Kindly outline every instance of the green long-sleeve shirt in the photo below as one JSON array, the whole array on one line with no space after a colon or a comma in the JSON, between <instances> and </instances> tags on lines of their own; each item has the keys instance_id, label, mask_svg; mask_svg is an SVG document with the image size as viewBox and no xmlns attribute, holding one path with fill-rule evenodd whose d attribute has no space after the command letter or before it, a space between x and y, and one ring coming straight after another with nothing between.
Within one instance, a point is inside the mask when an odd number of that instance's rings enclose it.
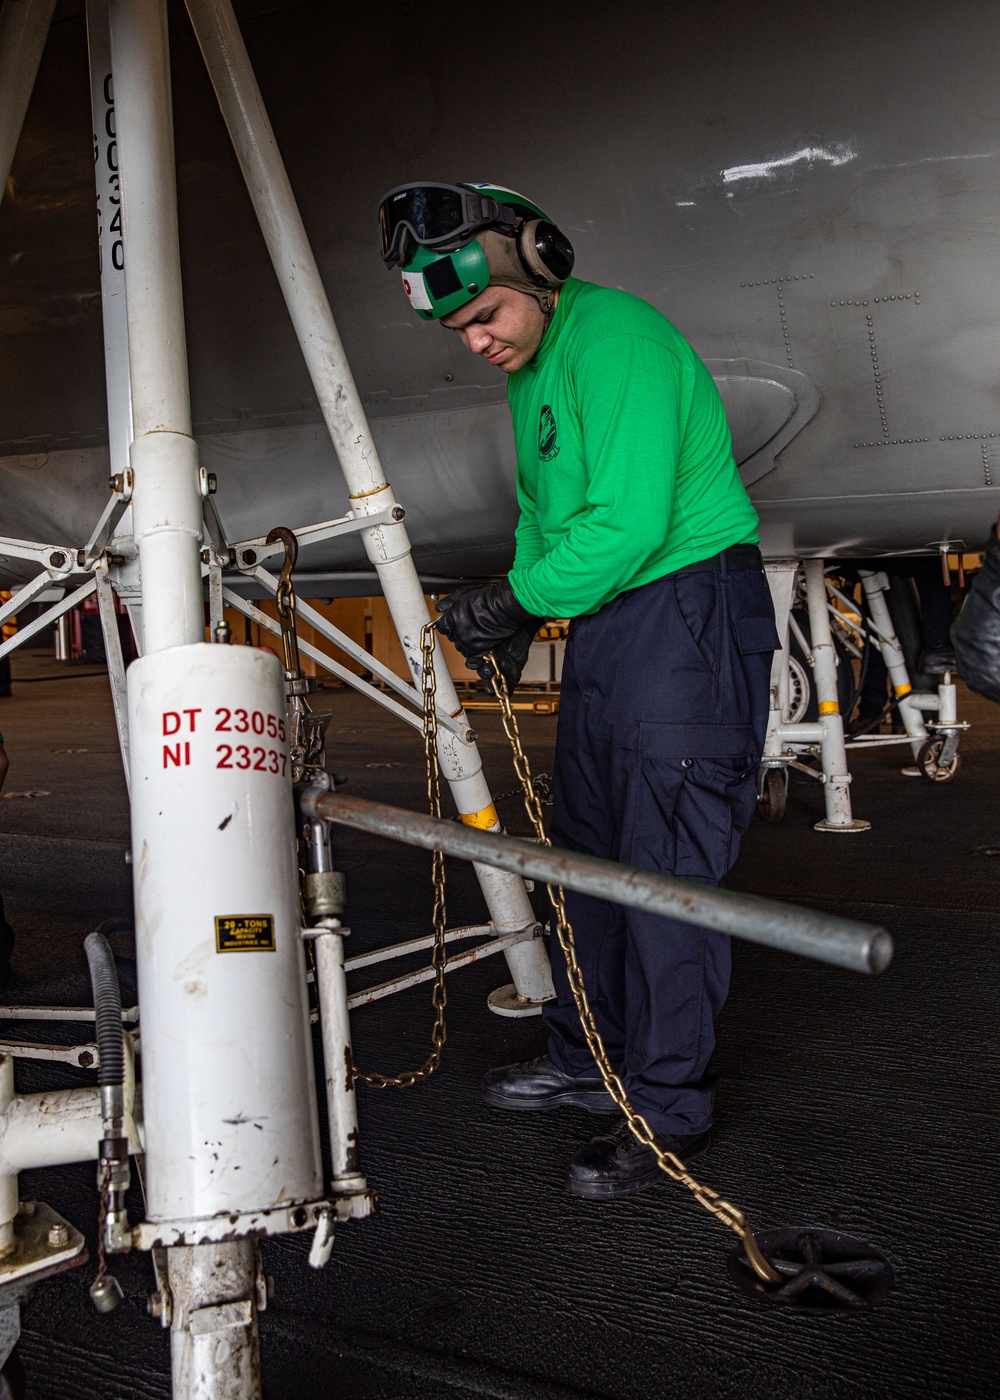
<instances>
[{"instance_id":1,"label":"green long-sleeve shirt","mask_svg":"<svg viewBox=\"0 0 1000 1400\"><path fill-rule=\"evenodd\" d=\"M522 605L539 616L562 617L591 613L620 594L739 543L758 543L757 516L738 475L721 399L706 367L677 329L653 306L630 294L571 278L561 289L553 318L535 358L508 379L508 392L516 441L519 520L510 584Z\"/></svg>"}]
</instances>

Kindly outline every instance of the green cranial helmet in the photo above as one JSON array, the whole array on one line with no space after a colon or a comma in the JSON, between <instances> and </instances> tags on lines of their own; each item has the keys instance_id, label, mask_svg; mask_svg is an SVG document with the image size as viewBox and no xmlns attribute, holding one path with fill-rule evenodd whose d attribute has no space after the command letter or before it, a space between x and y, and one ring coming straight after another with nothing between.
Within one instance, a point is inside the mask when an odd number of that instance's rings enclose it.
<instances>
[{"instance_id":1,"label":"green cranial helmet","mask_svg":"<svg viewBox=\"0 0 1000 1400\"><path fill-rule=\"evenodd\" d=\"M381 253L388 266L399 265L409 303L421 318L432 321L452 314L492 285L507 286L536 297L546 315L552 310L555 289L569 276L574 261L571 245L537 205L507 188L486 184L451 186L426 184L403 186L386 194L380 206Z\"/></svg>"}]
</instances>

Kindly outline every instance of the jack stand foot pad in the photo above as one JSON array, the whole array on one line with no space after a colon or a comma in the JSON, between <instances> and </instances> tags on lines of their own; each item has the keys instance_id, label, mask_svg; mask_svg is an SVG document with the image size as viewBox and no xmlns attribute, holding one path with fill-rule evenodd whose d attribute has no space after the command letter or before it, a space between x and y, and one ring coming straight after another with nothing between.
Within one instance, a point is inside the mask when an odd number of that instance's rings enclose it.
<instances>
[{"instance_id":1,"label":"jack stand foot pad","mask_svg":"<svg viewBox=\"0 0 1000 1400\"><path fill-rule=\"evenodd\" d=\"M871 822L861 819L855 819L848 823L836 823L825 819L814 824L814 829L821 832L840 833L851 834L871 830Z\"/></svg>"},{"instance_id":2,"label":"jack stand foot pad","mask_svg":"<svg viewBox=\"0 0 1000 1400\"><path fill-rule=\"evenodd\" d=\"M527 1017L540 1015L543 1001L534 1001L517 994L515 984L511 983L491 991L487 999L488 1008L495 1014L506 1017Z\"/></svg>"}]
</instances>

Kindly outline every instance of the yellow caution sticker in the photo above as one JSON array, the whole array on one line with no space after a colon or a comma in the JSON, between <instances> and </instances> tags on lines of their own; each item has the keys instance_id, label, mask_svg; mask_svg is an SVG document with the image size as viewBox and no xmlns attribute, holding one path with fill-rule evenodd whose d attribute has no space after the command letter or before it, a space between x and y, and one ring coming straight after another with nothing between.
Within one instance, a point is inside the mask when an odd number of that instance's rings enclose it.
<instances>
[{"instance_id":1,"label":"yellow caution sticker","mask_svg":"<svg viewBox=\"0 0 1000 1400\"><path fill-rule=\"evenodd\" d=\"M894 685L894 690L896 695L902 697L912 692L912 685L908 682L901 685Z\"/></svg>"},{"instance_id":2,"label":"yellow caution sticker","mask_svg":"<svg viewBox=\"0 0 1000 1400\"><path fill-rule=\"evenodd\" d=\"M494 805L491 802L488 806L476 812L467 814L460 814L460 819L463 824L482 829L489 830L498 824L498 816Z\"/></svg>"},{"instance_id":3,"label":"yellow caution sticker","mask_svg":"<svg viewBox=\"0 0 1000 1400\"><path fill-rule=\"evenodd\" d=\"M818 710L820 715L829 714L840 714L839 704L836 700L819 701Z\"/></svg>"},{"instance_id":4,"label":"yellow caution sticker","mask_svg":"<svg viewBox=\"0 0 1000 1400\"><path fill-rule=\"evenodd\" d=\"M221 916L215 918L216 948L219 953L243 951L275 951L274 917L268 914Z\"/></svg>"}]
</instances>

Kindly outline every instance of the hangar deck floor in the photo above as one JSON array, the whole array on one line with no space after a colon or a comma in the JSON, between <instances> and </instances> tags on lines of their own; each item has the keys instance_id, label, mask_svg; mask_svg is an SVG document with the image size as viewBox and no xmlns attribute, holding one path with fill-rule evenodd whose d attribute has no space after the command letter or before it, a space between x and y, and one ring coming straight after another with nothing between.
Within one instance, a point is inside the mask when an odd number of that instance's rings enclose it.
<instances>
[{"instance_id":1,"label":"hangar deck floor","mask_svg":"<svg viewBox=\"0 0 1000 1400\"><path fill-rule=\"evenodd\" d=\"M977 849L1000 846L1000 710L963 694L962 713L974 721L958 780L940 788L899 775L900 750L858 756L853 798L874 831L850 838L813 832L822 805L818 784L796 781L782 826L754 824L730 884L886 923L897 941L896 964L878 981L738 944L732 993L719 1025L720 1090L716 1142L700 1173L746 1209L755 1225L824 1224L864 1237L886 1250L898 1269L896 1290L864 1316L823 1318L767 1308L733 1289L722 1262L730 1236L670 1184L616 1206L573 1201L562 1191L562 1165L595 1122L582 1112L506 1116L481 1105L476 1085L487 1067L536 1052L543 1040L539 1021L505 1021L486 1013L485 994L506 977L497 959L450 979L449 1037L443 1069L429 1084L408 1091L361 1092L362 1161L383 1205L377 1218L342 1230L325 1273L308 1270L303 1238L264 1244L276 1295L260 1323L267 1400L466 1400L675 1400L855 1400L968 1397L993 1393L997 1363L997 1005L1000 866ZM6 791L44 790L48 795L0 805L0 880L18 939L10 1001L75 1003L87 995L81 938L95 921L128 910L127 813L105 681L44 679L71 670L34 653L15 657L15 696L0 703L12 768ZM144 1311L153 1280L148 1259L135 1255L115 1264L127 1301L112 1317L96 1316L86 1295L93 1265L39 1288L24 1310L23 1354L32 1400L151 1400L169 1396L168 1338ZM398 941L429 925L428 856L351 832L340 834L340 860L348 875L353 949ZM333 714L328 738L332 769L350 774L352 792L418 808L423 800L421 754L414 734L347 692L335 689L318 698ZM421 1060L431 1021L427 986L355 1013L357 1062L387 1069ZM22 1176L22 1193L48 1201L92 1236L97 1204L90 1164ZM476 715L488 770L500 793L513 784L497 717ZM470 870L451 868L450 921L475 921L482 912ZM548 767L556 721L534 717L523 725L536 770ZM20 1089L85 1082L81 1071L20 1064ZM500 804L513 832L526 830L516 798Z\"/></svg>"}]
</instances>

